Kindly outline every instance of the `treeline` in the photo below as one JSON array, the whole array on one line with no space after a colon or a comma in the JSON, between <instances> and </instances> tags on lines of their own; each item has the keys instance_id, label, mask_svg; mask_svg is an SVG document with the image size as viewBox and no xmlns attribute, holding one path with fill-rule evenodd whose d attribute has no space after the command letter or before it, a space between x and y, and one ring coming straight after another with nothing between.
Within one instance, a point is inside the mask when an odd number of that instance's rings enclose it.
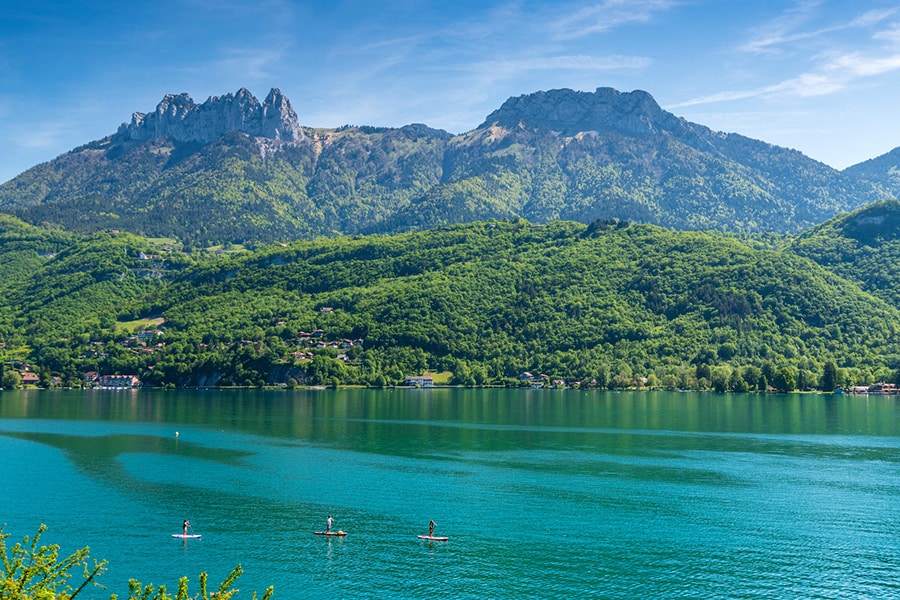
<instances>
[{"instance_id":1,"label":"treeline","mask_svg":"<svg viewBox=\"0 0 900 600\"><path fill-rule=\"evenodd\" d=\"M824 267L766 240L750 243L723 234L673 231L609 219L586 225L559 221L541 227L519 220L491 221L394 236L355 236L274 245L231 255L212 256L165 250L147 239L125 234L39 236L47 230L0 219L0 266L14 276L2 278L0 337L4 387L18 386L29 373L43 386L82 385L86 373L137 375L145 384L159 386L394 385L427 371L450 373L450 383L465 385L531 385L529 378L602 388L667 388L733 390L808 389L896 380L900 360L900 310Z\"/></svg>"}]
</instances>

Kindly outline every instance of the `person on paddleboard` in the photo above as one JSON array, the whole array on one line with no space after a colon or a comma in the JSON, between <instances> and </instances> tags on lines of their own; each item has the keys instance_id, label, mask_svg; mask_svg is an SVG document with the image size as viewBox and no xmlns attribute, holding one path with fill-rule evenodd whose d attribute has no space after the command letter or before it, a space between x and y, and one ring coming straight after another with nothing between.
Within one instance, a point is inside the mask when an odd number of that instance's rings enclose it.
<instances>
[{"instance_id":1,"label":"person on paddleboard","mask_svg":"<svg viewBox=\"0 0 900 600\"><path fill-rule=\"evenodd\" d=\"M333 523L333 519L331 515L329 515L326 520L326 534L331 532L331 528Z\"/></svg>"},{"instance_id":2,"label":"person on paddleboard","mask_svg":"<svg viewBox=\"0 0 900 600\"><path fill-rule=\"evenodd\" d=\"M429 525L429 537L433 537L434 535L434 529L436 525L436 523L432 520L430 520Z\"/></svg>"},{"instance_id":3,"label":"person on paddleboard","mask_svg":"<svg viewBox=\"0 0 900 600\"><path fill-rule=\"evenodd\" d=\"M183 522L183 535L185 535L186 536L188 532L188 528L192 527L191 526L189 522L186 518Z\"/></svg>"}]
</instances>

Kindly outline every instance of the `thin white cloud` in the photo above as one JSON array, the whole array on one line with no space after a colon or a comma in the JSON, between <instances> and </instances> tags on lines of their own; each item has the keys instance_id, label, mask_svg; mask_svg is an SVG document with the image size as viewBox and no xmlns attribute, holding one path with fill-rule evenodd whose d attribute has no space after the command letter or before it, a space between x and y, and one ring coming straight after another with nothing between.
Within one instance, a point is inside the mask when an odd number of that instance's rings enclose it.
<instances>
[{"instance_id":1,"label":"thin white cloud","mask_svg":"<svg viewBox=\"0 0 900 600\"><path fill-rule=\"evenodd\" d=\"M746 52L757 53L774 52L775 48L789 42L810 38L823 33L823 31L800 32L796 31L808 23L814 16L816 8L821 4L820 0L814 0L800 2L792 8L760 27L752 31L753 39L742 45L740 49Z\"/></svg>"},{"instance_id":2,"label":"thin white cloud","mask_svg":"<svg viewBox=\"0 0 900 600\"><path fill-rule=\"evenodd\" d=\"M17 139L20 146L27 149L36 149L41 150L59 147L62 142L70 137L71 129L66 124L57 122L45 122L30 130L28 135Z\"/></svg>"},{"instance_id":3,"label":"thin white cloud","mask_svg":"<svg viewBox=\"0 0 900 600\"><path fill-rule=\"evenodd\" d=\"M896 54L878 57L866 56L860 53L854 53L835 58L827 67L827 70L837 73L838 78L849 80L857 78L876 76L900 69L900 54Z\"/></svg>"},{"instance_id":4,"label":"thin white cloud","mask_svg":"<svg viewBox=\"0 0 900 600\"><path fill-rule=\"evenodd\" d=\"M0 136L0 140L17 148L20 153L29 154L37 152L51 151L55 153L61 152L60 147L71 146L80 143L84 143L85 138L77 139L80 133L75 114L75 110L57 119L37 122L21 123L7 125Z\"/></svg>"},{"instance_id":5,"label":"thin white cloud","mask_svg":"<svg viewBox=\"0 0 900 600\"><path fill-rule=\"evenodd\" d=\"M896 8L889 9L873 10L867 12L853 20L849 25L851 27L863 27L863 28L878 24L894 16L900 9Z\"/></svg>"},{"instance_id":6,"label":"thin white cloud","mask_svg":"<svg viewBox=\"0 0 900 600\"><path fill-rule=\"evenodd\" d=\"M670 0L604 0L604 1L580 8L549 24L557 39L572 39L609 31L620 26L633 23L642 23L650 21L656 14L664 12L676 6L677 2Z\"/></svg>"},{"instance_id":7,"label":"thin white cloud","mask_svg":"<svg viewBox=\"0 0 900 600\"><path fill-rule=\"evenodd\" d=\"M804 73L796 77L781 81L775 84L744 90L725 91L684 101L673 106L675 108L740 100L757 97L791 96L798 97L810 97L828 95L845 89L861 79L883 75L900 69L900 54L892 54L881 56L865 55L861 53L853 53L833 57L817 71Z\"/></svg>"},{"instance_id":8,"label":"thin white cloud","mask_svg":"<svg viewBox=\"0 0 900 600\"><path fill-rule=\"evenodd\" d=\"M551 70L564 70L605 71L623 69L640 69L648 67L652 61L648 57L611 55L600 57L581 55L527 58L519 60L504 60L484 61L468 67L496 76L510 77L534 71Z\"/></svg>"},{"instance_id":9,"label":"thin white cloud","mask_svg":"<svg viewBox=\"0 0 900 600\"><path fill-rule=\"evenodd\" d=\"M806 30L801 29L817 15L815 9L822 3L818 1L802 2L765 26L756 30L754 39L742 45L740 49L746 52L755 53L767 53L780 51L781 47L801 41L815 39L834 33L851 29L863 29L872 27L890 18L898 12L897 8L868 11L848 22Z\"/></svg>"},{"instance_id":10,"label":"thin white cloud","mask_svg":"<svg viewBox=\"0 0 900 600\"><path fill-rule=\"evenodd\" d=\"M233 75L237 74L251 80L258 80L272 77L271 67L279 63L284 55L283 50L276 48L267 47L265 48L253 48L233 49L224 57L214 62L216 70Z\"/></svg>"},{"instance_id":11,"label":"thin white cloud","mask_svg":"<svg viewBox=\"0 0 900 600\"><path fill-rule=\"evenodd\" d=\"M895 23L890 26L890 28L877 32L873 35L873 39L887 42L893 44L900 44L900 24Z\"/></svg>"},{"instance_id":12,"label":"thin white cloud","mask_svg":"<svg viewBox=\"0 0 900 600\"><path fill-rule=\"evenodd\" d=\"M883 30L871 33L869 47L862 50L842 51L836 49L843 43L840 36L832 35L850 29L874 29L900 12L900 8L866 11L856 18L840 24L803 30L804 26L814 19L820 2L811 1L800 3L756 32L758 37L739 48L743 51L754 53L774 52L776 48L799 52L793 45L800 41L821 38L819 46L827 45L828 49L807 57L812 67L797 75L771 84L746 89L726 90L677 103L673 108L710 104L755 98L786 97L811 97L828 95L844 90L866 78L874 78L900 70L900 24L888 23Z\"/></svg>"}]
</instances>

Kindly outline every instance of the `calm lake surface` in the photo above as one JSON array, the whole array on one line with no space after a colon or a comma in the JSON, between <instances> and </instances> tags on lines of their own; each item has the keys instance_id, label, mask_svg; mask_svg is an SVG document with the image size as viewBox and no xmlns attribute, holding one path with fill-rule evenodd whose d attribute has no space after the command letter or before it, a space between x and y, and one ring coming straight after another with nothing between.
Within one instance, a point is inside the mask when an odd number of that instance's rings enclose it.
<instances>
[{"instance_id":1,"label":"calm lake surface","mask_svg":"<svg viewBox=\"0 0 900 600\"><path fill-rule=\"evenodd\" d=\"M330 598L900 598L900 401L895 397L810 395L738 395L434 389L430 390L228 391L37 391L0 393L0 518L13 542L47 524L44 543L59 543L67 553L88 544L92 557L108 559L110 568L90 597L126 596L128 577L175 589L179 576L189 575L194 593L201 570L217 585L238 562L244 566L238 599L274 584L275 599ZM184 542L170 537L187 517L203 538ZM330 513L346 538L314 536ZM431 518L449 542L421 542Z\"/></svg>"}]
</instances>

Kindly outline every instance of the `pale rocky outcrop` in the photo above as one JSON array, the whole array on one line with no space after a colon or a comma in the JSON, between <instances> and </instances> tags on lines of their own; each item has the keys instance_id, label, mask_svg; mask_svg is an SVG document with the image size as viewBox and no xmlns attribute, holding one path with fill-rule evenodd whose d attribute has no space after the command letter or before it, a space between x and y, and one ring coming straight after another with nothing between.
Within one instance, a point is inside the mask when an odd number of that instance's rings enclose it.
<instances>
[{"instance_id":1,"label":"pale rocky outcrop","mask_svg":"<svg viewBox=\"0 0 900 600\"><path fill-rule=\"evenodd\" d=\"M134 113L130 124L122 124L117 132L137 141L167 136L176 141L209 143L228 133L239 131L257 137L290 142L301 141L304 136L296 114L287 98L277 88L273 88L261 104L246 88L241 88L237 93L211 97L201 104L195 103L187 93L167 94L152 113Z\"/></svg>"},{"instance_id":2,"label":"pale rocky outcrop","mask_svg":"<svg viewBox=\"0 0 900 600\"><path fill-rule=\"evenodd\" d=\"M696 126L665 111L658 105L651 95L644 91L620 92L611 88L598 88L594 93L564 89L544 91L510 98L498 109L489 115L479 129L497 125L507 129L525 128L548 129L566 136L574 136L579 133L593 131L603 132L612 131L632 135L643 135L667 132L685 135L696 134Z\"/></svg>"}]
</instances>

